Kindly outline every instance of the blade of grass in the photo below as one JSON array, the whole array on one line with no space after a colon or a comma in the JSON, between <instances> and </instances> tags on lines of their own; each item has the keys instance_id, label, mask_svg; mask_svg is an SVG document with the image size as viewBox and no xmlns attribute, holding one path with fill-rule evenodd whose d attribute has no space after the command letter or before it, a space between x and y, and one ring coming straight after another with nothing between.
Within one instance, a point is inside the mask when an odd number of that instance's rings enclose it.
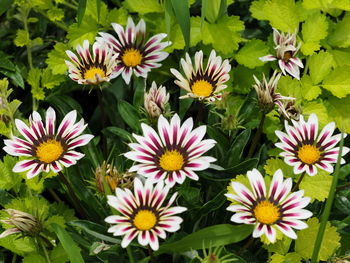
<instances>
[{"instance_id":1,"label":"blade of grass","mask_svg":"<svg viewBox=\"0 0 350 263\"><path fill-rule=\"evenodd\" d=\"M78 25L79 27L83 19L85 13L87 1L85 0L79 0L79 3L77 13L77 19Z\"/></svg>"},{"instance_id":2,"label":"blade of grass","mask_svg":"<svg viewBox=\"0 0 350 263\"><path fill-rule=\"evenodd\" d=\"M203 27L204 22L207 11L208 10L209 0L202 0L201 15L201 27Z\"/></svg>"},{"instance_id":3,"label":"blade of grass","mask_svg":"<svg viewBox=\"0 0 350 263\"><path fill-rule=\"evenodd\" d=\"M339 147L339 152L336 164L331 187L329 193L325 206L322 216L321 215L320 226L317 235L311 260L311 263L315 263L318 262L318 257L320 249L322 243L327 222L329 218L330 213L334 199L336 191L339 175L341 156L342 151L344 143L344 136L342 132L341 134L341 139Z\"/></svg>"},{"instance_id":4,"label":"blade of grass","mask_svg":"<svg viewBox=\"0 0 350 263\"><path fill-rule=\"evenodd\" d=\"M190 44L190 14L188 4L188 0L171 0L171 1L176 18L181 28L184 38L186 45L186 49L188 49Z\"/></svg>"}]
</instances>

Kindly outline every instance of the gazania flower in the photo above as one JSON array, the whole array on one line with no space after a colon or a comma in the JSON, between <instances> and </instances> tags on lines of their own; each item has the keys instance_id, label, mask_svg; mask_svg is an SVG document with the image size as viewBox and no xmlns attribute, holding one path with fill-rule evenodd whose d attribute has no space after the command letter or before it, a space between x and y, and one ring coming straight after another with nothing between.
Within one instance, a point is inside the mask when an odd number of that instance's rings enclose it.
<instances>
[{"instance_id":1,"label":"gazania flower","mask_svg":"<svg viewBox=\"0 0 350 263\"><path fill-rule=\"evenodd\" d=\"M283 180L283 175L280 169L276 171L271 182L269 191L267 193L264 179L258 170L254 169L247 173L251 188L249 189L241 183L236 182L232 182L230 186L235 194L229 193L225 195L230 199L234 200L235 203L226 209L235 213L230 220L236 223L254 224L255 228L253 234L255 238L265 234L269 241L274 243L276 239L276 230L280 231L287 236L293 239L298 238L292 228L300 230L307 228L307 224L300 219L307 219L313 215L310 211L304 209L310 202L310 197L303 197L304 190L291 193L292 179L290 178Z\"/></svg>"},{"instance_id":2,"label":"gazania flower","mask_svg":"<svg viewBox=\"0 0 350 263\"><path fill-rule=\"evenodd\" d=\"M153 250L158 250L159 245L158 241L158 237L165 239L166 235L165 231L170 232L175 232L180 229L180 225L183 220L179 217L174 215L184 212L187 208L179 206L171 207L178 193L173 194L166 206L162 206L169 191L169 187L164 185L163 181L158 182L156 185L152 185L152 181L148 180L144 184L137 178L134 179L134 194L128 189L123 190L119 188L116 189L116 196L108 195L108 204L117 210L122 215L114 215L110 216L105 219L106 223L116 224L108 229L109 232L116 236L124 235L121 245L124 249L137 235L139 244L145 246L149 244Z\"/></svg>"},{"instance_id":3,"label":"gazania flower","mask_svg":"<svg viewBox=\"0 0 350 263\"><path fill-rule=\"evenodd\" d=\"M162 65L158 63L168 57L168 53L161 51L172 43L170 42L161 42L167 35L163 33L151 37L147 42L145 41L146 27L144 20L142 18L136 26L131 18L129 16L125 32L121 25L114 23L112 25L117 35L117 38L110 34L102 32L98 33L101 37L96 38L98 42L105 42L112 48L114 52L118 54L117 59L118 65L113 69L117 77L121 74L126 83L129 84L133 72L138 78L139 76L146 78L149 71L154 68L158 68Z\"/></svg>"},{"instance_id":4,"label":"gazania flower","mask_svg":"<svg viewBox=\"0 0 350 263\"><path fill-rule=\"evenodd\" d=\"M55 127L56 115L54 110L50 106L46 113L46 128L38 112L34 111L32 115L29 119L30 125L29 127L22 121L18 119L15 120L16 127L24 139L13 136L12 139L3 140L6 146L3 148L8 154L16 156L25 156L30 158L17 163L13 169L14 172L21 172L29 170L27 173L27 179L31 178L43 171L48 172L51 170L54 172L58 172L62 170L62 165L66 167L76 164L77 160L81 159L85 155L74 150L77 147L85 145L94 137L90 134L80 135L87 126L82 119L75 124L77 113L74 109L66 115L58 128L57 132L55 132Z\"/></svg>"},{"instance_id":5,"label":"gazania flower","mask_svg":"<svg viewBox=\"0 0 350 263\"><path fill-rule=\"evenodd\" d=\"M279 67L284 75L286 75L286 71L288 73L297 79L300 79L300 72L299 67L303 69L303 64L301 60L295 56L300 48L301 43L296 47L296 33L290 34L279 33L277 29L273 29L273 35L275 46L276 52L276 56L272 55L268 55L260 58L260 60L265 61L271 61L278 60Z\"/></svg>"},{"instance_id":6,"label":"gazania flower","mask_svg":"<svg viewBox=\"0 0 350 263\"><path fill-rule=\"evenodd\" d=\"M102 82L107 82L118 76L112 70L117 66L116 55L112 55L112 51L105 45L95 42L93 45L93 54L91 55L89 48L89 41L85 40L82 47L78 44L76 48L79 57L71 51L67 49L66 53L72 61L65 61L69 69L69 77L80 84L98 84Z\"/></svg>"},{"instance_id":7,"label":"gazania flower","mask_svg":"<svg viewBox=\"0 0 350 263\"><path fill-rule=\"evenodd\" d=\"M332 163L336 163L339 152L339 147L335 147L341 138L341 134L333 135L335 124L334 122L327 124L318 135L318 119L315 114L311 114L307 122L305 122L303 116L300 116L300 120L297 122L292 119L293 126L288 125L288 121L285 121L285 125L286 133L279 131L275 132L281 142L274 144L279 148L283 150L283 152L279 154L284 157L284 161L289 165L294 166L294 173L299 174L305 172L311 176L315 175L317 172L317 167L331 173L333 172L333 168ZM342 156L349 152L349 147L343 147ZM346 163L342 158L340 163Z\"/></svg>"},{"instance_id":8,"label":"gazania flower","mask_svg":"<svg viewBox=\"0 0 350 263\"><path fill-rule=\"evenodd\" d=\"M153 118L157 118L162 114L165 112L165 106L168 102L169 100L170 94L166 92L166 88L162 86L157 87L155 82L153 81L150 89L148 93L146 92L145 91L144 98L144 106L146 111L149 116Z\"/></svg>"},{"instance_id":9,"label":"gazania flower","mask_svg":"<svg viewBox=\"0 0 350 263\"><path fill-rule=\"evenodd\" d=\"M175 82L179 87L185 89L189 93L186 95L179 98L189 98L187 97L197 98L201 100L215 101L217 99L221 99L221 91L228 87L224 83L230 79L229 72L232 68L227 59L222 62L222 58L216 55L215 51L212 49L205 71L203 64L203 52L199 51L195 53L195 65L193 66L191 59L188 53L186 53L186 60L181 59L181 63L185 76L185 77L178 71L172 68L170 72L178 78Z\"/></svg>"},{"instance_id":10,"label":"gazania flower","mask_svg":"<svg viewBox=\"0 0 350 263\"><path fill-rule=\"evenodd\" d=\"M129 145L132 151L125 153L126 157L139 163L131 167L129 171L137 173L146 177L149 177L156 181L165 180L166 184L172 187L176 182L182 184L187 176L194 180L198 180L198 177L194 171L198 171L206 169L210 166L210 163L217 160L212 157L202 155L214 146L216 142L211 139L202 140L206 132L206 126L201 126L193 130L193 122L192 118L187 119L181 126L179 117L177 114L172 117L170 123L161 115L158 120L158 133L151 127L145 124L141 124L144 137L133 134L138 143L130 143Z\"/></svg>"},{"instance_id":11,"label":"gazania flower","mask_svg":"<svg viewBox=\"0 0 350 263\"><path fill-rule=\"evenodd\" d=\"M294 97L293 99L288 100L284 100L282 103L282 106L278 111L281 117L285 119L286 120L292 120L299 121L301 114L302 110L301 110L300 106L296 106Z\"/></svg>"},{"instance_id":12,"label":"gazania flower","mask_svg":"<svg viewBox=\"0 0 350 263\"><path fill-rule=\"evenodd\" d=\"M288 100L295 99L291 97L287 97L283 96L279 93L276 92L277 85L279 80L281 76L281 74L276 71L275 71L269 81L268 83L267 81L264 74L263 77L263 81L261 82L253 75L254 78L257 84L253 85L253 86L257 93L259 101L260 108L266 113L270 112L274 107L275 103L278 106L281 111L284 111L283 104L282 100Z\"/></svg>"}]
</instances>

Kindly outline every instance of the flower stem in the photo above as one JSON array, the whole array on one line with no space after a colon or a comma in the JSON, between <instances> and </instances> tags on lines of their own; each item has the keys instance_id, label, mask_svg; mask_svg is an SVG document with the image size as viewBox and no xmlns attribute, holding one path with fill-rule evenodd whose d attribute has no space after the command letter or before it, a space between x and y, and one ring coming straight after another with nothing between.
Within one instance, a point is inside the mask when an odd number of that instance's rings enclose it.
<instances>
[{"instance_id":1,"label":"flower stem","mask_svg":"<svg viewBox=\"0 0 350 263\"><path fill-rule=\"evenodd\" d=\"M335 195L339 176L340 164L342 155L342 151L344 143L344 136L342 132L341 135L341 139L339 147L339 152L336 164L331 187L329 193L325 206L322 216L321 215L320 225L315 242L315 243L311 260L311 263L315 263L318 262L318 257L323 238L326 226L330 213Z\"/></svg>"},{"instance_id":2,"label":"flower stem","mask_svg":"<svg viewBox=\"0 0 350 263\"><path fill-rule=\"evenodd\" d=\"M72 187L67 179L61 171L58 172L60 180L66 185L70 196L72 200L74 206L77 210L77 211L83 218L87 218L86 214L85 213L80 204L79 200L74 191Z\"/></svg>"},{"instance_id":3,"label":"flower stem","mask_svg":"<svg viewBox=\"0 0 350 263\"><path fill-rule=\"evenodd\" d=\"M251 144L250 148L248 152L247 158L251 158L253 155L259 141L261 136L264 124L265 118L266 118L266 114L264 112L261 118L257 132L256 132Z\"/></svg>"},{"instance_id":4,"label":"flower stem","mask_svg":"<svg viewBox=\"0 0 350 263\"><path fill-rule=\"evenodd\" d=\"M155 263L156 262L155 257L154 257L152 248L151 248L149 244L148 249L148 250L150 258L150 262Z\"/></svg>"},{"instance_id":5,"label":"flower stem","mask_svg":"<svg viewBox=\"0 0 350 263\"><path fill-rule=\"evenodd\" d=\"M130 247L131 246L127 246L127 248L126 248L129 259L129 261L130 263L134 263L135 262L134 259L132 251Z\"/></svg>"},{"instance_id":6,"label":"flower stem","mask_svg":"<svg viewBox=\"0 0 350 263\"><path fill-rule=\"evenodd\" d=\"M17 260L17 254L13 254L12 261L10 262L15 263Z\"/></svg>"},{"instance_id":7,"label":"flower stem","mask_svg":"<svg viewBox=\"0 0 350 263\"><path fill-rule=\"evenodd\" d=\"M306 173L305 171L304 171L299 178L296 185L292 188L292 192L297 190L299 187L299 186L303 179Z\"/></svg>"},{"instance_id":8,"label":"flower stem","mask_svg":"<svg viewBox=\"0 0 350 263\"><path fill-rule=\"evenodd\" d=\"M101 130L103 130L106 126L106 115L103 102L103 93L102 88L101 86L97 92L98 99L101 115ZM103 155L106 159L107 157L107 145L106 136L102 136L103 138Z\"/></svg>"},{"instance_id":9,"label":"flower stem","mask_svg":"<svg viewBox=\"0 0 350 263\"><path fill-rule=\"evenodd\" d=\"M43 244L41 239L39 238L38 237L38 242L40 246L41 246L45 256L45 258L47 262L47 263L51 263L51 261L48 254L47 250L44 244Z\"/></svg>"}]
</instances>

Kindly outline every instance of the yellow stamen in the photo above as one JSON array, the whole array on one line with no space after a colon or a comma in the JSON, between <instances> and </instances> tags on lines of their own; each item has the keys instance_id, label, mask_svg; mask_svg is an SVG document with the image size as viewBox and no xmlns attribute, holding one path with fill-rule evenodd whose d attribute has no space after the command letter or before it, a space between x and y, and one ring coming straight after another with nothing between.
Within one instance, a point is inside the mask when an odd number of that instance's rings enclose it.
<instances>
[{"instance_id":1,"label":"yellow stamen","mask_svg":"<svg viewBox=\"0 0 350 263\"><path fill-rule=\"evenodd\" d=\"M36 151L36 155L40 161L46 163L50 163L57 160L61 156L64 151L64 149L61 143L61 142L52 139L42 143L37 147Z\"/></svg>"},{"instance_id":2,"label":"yellow stamen","mask_svg":"<svg viewBox=\"0 0 350 263\"><path fill-rule=\"evenodd\" d=\"M298 149L298 158L304 163L308 164L312 164L316 162L320 159L320 154L321 154L319 150L316 146L312 145L304 145Z\"/></svg>"},{"instance_id":3,"label":"yellow stamen","mask_svg":"<svg viewBox=\"0 0 350 263\"><path fill-rule=\"evenodd\" d=\"M102 68L98 67L92 67L89 69L85 71L87 72L85 72L83 77L85 78L83 79L89 79L93 81L96 81L96 77L95 79L96 74L100 75L100 78L104 78L105 76L105 72Z\"/></svg>"},{"instance_id":4,"label":"yellow stamen","mask_svg":"<svg viewBox=\"0 0 350 263\"><path fill-rule=\"evenodd\" d=\"M204 80L197 80L192 84L191 89L193 93L194 94L201 97L207 97L211 95L213 91L214 87L208 81Z\"/></svg>"},{"instance_id":5,"label":"yellow stamen","mask_svg":"<svg viewBox=\"0 0 350 263\"><path fill-rule=\"evenodd\" d=\"M280 217L280 215L279 208L277 207L273 204L266 200L264 200L257 204L257 205L254 209L254 215L258 222L265 224L272 224L276 222Z\"/></svg>"},{"instance_id":6,"label":"yellow stamen","mask_svg":"<svg viewBox=\"0 0 350 263\"><path fill-rule=\"evenodd\" d=\"M143 57L139 50L132 48L128 49L127 49L122 56L122 60L125 66L126 65L128 67L136 67L136 66L141 64Z\"/></svg>"},{"instance_id":7,"label":"yellow stamen","mask_svg":"<svg viewBox=\"0 0 350 263\"><path fill-rule=\"evenodd\" d=\"M139 230L149 230L153 228L156 224L157 222L157 218L154 212L153 212L149 210L140 210L135 216L133 220L133 223L135 227Z\"/></svg>"},{"instance_id":8,"label":"yellow stamen","mask_svg":"<svg viewBox=\"0 0 350 263\"><path fill-rule=\"evenodd\" d=\"M159 164L161 168L167 171L176 171L182 169L183 166L185 161L183 156L179 151L175 150L168 151L168 150L160 157Z\"/></svg>"}]
</instances>

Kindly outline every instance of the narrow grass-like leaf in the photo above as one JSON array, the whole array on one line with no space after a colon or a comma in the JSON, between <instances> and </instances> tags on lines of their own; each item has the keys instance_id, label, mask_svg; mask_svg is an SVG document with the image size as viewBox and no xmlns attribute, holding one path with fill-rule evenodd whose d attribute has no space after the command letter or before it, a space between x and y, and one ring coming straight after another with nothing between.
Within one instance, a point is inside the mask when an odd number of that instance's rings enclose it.
<instances>
[{"instance_id":1,"label":"narrow grass-like leaf","mask_svg":"<svg viewBox=\"0 0 350 263\"><path fill-rule=\"evenodd\" d=\"M77 13L77 19L78 25L79 27L82 21L86 10L86 6L87 2L86 0L79 0L79 3Z\"/></svg>"},{"instance_id":2,"label":"narrow grass-like leaf","mask_svg":"<svg viewBox=\"0 0 350 263\"><path fill-rule=\"evenodd\" d=\"M159 250L154 254L158 255L164 253L183 252L187 251L207 248L212 247L222 246L230 244L239 242L243 240L251 234L253 230L253 226L249 225L240 225L222 224L213 226L207 227L191 234L185 237L180 240L162 245Z\"/></svg>"},{"instance_id":3,"label":"narrow grass-like leaf","mask_svg":"<svg viewBox=\"0 0 350 263\"><path fill-rule=\"evenodd\" d=\"M201 29L203 26L206 15L208 9L209 3L210 0L202 0L201 15Z\"/></svg>"},{"instance_id":4,"label":"narrow grass-like leaf","mask_svg":"<svg viewBox=\"0 0 350 263\"><path fill-rule=\"evenodd\" d=\"M176 18L181 28L186 45L187 50L188 49L190 44L190 14L188 4L188 0L171 0L171 1Z\"/></svg>"},{"instance_id":5,"label":"narrow grass-like leaf","mask_svg":"<svg viewBox=\"0 0 350 263\"><path fill-rule=\"evenodd\" d=\"M66 230L59 225L54 223L50 225L52 226L60 241L61 242L64 249L68 255L70 259L70 262L75 263L84 263L84 260L81 255L80 250L80 249Z\"/></svg>"},{"instance_id":6,"label":"narrow grass-like leaf","mask_svg":"<svg viewBox=\"0 0 350 263\"><path fill-rule=\"evenodd\" d=\"M96 0L97 13L98 17L98 23L100 20L100 16L101 6L101 2L103 1L99 0Z\"/></svg>"},{"instance_id":7,"label":"narrow grass-like leaf","mask_svg":"<svg viewBox=\"0 0 350 263\"><path fill-rule=\"evenodd\" d=\"M164 1L165 11L165 18L166 32L168 37L169 37L171 28L171 17L174 16L174 13L172 5L171 0L166 0Z\"/></svg>"},{"instance_id":8,"label":"narrow grass-like leaf","mask_svg":"<svg viewBox=\"0 0 350 263\"><path fill-rule=\"evenodd\" d=\"M140 124L139 120L141 119L139 115L138 111L134 106L127 102L122 100L121 99L118 103L118 109L121 116L127 125L128 124L135 132L140 131Z\"/></svg>"}]
</instances>

